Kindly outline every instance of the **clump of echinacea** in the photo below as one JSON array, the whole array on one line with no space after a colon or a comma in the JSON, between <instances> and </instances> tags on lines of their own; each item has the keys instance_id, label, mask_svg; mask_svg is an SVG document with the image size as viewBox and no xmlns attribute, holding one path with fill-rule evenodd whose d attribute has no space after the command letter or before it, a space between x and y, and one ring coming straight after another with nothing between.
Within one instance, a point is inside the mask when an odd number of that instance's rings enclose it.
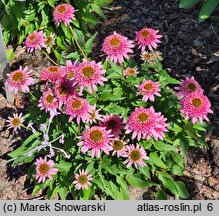
<instances>
[{"instance_id":1,"label":"clump of echinacea","mask_svg":"<svg viewBox=\"0 0 219 216\"><path fill-rule=\"evenodd\" d=\"M19 69L7 74L8 79L7 77L6 83L8 84L8 90L17 94L19 90L20 91L25 93L30 91L29 86L34 84L34 80L31 76L31 71L29 71L27 67L23 68L22 69L21 65Z\"/></svg>"},{"instance_id":2,"label":"clump of echinacea","mask_svg":"<svg viewBox=\"0 0 219 216\"><path fill-rule=\"evenodd\" d=\"M102 51L107 55L107 59L109 59L115 63L120 62L118 63L122 63L124 60L125 59L129 59L129 54L134 52L133 51L132 48L134 48L134 45L132 40L130 40L126 37L116 32L113 33L113 34L105 38L105 39L102 45Z\"/></svg>"},{"instance_id":3,"label":"clump of echinacea","mask_svg":"<svg viewBox=\"0 0 219 216\"><path fill-rule=\"evenodd\" d=\"M37 158L35 163L36 167L36 171L35 178L38 182L38 183L45 182L46 178L50 178L48 179L52 180L52 175L53 175L57 174L58 170L58 169L53 167L55 163L54 162L53 160L48 160L48 162L46 156L43 160L41 157L38 160Z\"/></svg>"},{"instance_id":4,"label":"clump of echinacea","mask_svg":"<svg viewBox=\"0 0 219 216\"><path fill-rule=\"evenodd\" d=\"M75 180L73 181L73 185L74 184L76 189L78 190L83 189L88 189L88 187L92 185L91 181L93 180L92 175L87 172L89 171L82 169L83 170L79 169L79 174L75 174Z\"/></svg>"},{"instance_id":5,"label":"clump of echinacea","mask_svg":"<svg viewBox=\"0 0 219 216\"><path fill-rule=\"evenodd\" d=\"M133 144L126 146L126 152L122 156L127 158L124 164L126 164L128 168L131 167L132 164L134 164L134 166L137 170L138 169L140 165L142 167L146 166L145 160L149 160L149 157L148 157L144 148L139 146L137 143L136 146Z\"/></svg>"},{"instance_id":6,"label":"clump of echinacea","mask_svg":"<svg viewBox=\"0 0 219 216\"><path fill-rule=\"evenodd\" d=\"M63 3L65 4L61 4L57 6L56 7L53 12L53 18L55 23L56 23L59 27L60 23L64 23L67 27L72 21L72 20L76 20L75 15L76 10L75 9L71 4L69 4Z\"/></svg>"},{"instance_id":7,"label":"clump of echinacea","mask_svg":"<svg viewBox=\"0 0 219 216\"><path fill-rule=\"evenodd\" d=\"M110 143L112 139L113 135L112 135L110 130L106 130L106 128L98 126L94 126L90 128L88 128L86 129L81 136L78 137L81 141L76 145L81 146L82 146L81 150L83 154L89 150L90 150L90 154L92 158L95 156L98 158L100 158L101 153L101 149L105 154L109 155L109 153L112 149Z\"/></svg>"},{"instance_id":8,"label":"clump of echinacea","mask_svg":"<svg viewBox=\"0 0 219 216\"><path fill-rule=\"evenodd\" d=\"M173 88L179 91L178 94L179 97L181 98L188 95L188 94L198 92L202 92L203 94L203 90L199 83L195 80L193 76L190 78L188 78L188 77L184 80L181 81L179 85L179 86Z\"/></svg>"},{"instance_id":9,"label":"clump of echinacea","mask_svg":"<svg viewBox=\"0 0 219 216\"><path fill-rule=\"evenodd\" d=\"M86 86L88 88L88 92L92 94L93 90L96 91L97 91L97 87L96 85L98 84L102 86L104 85L103 81L107 81L108 80L104 77L102 76L105 74L105 70L103 70L101 62L97 63L94 61L90 61L90 62L84 59L82 63L79 64L75 71L75 79L78 83L80 87L80 89L81 93Z\"/></svg>"},{"instance_id":10,"label":"clump of echinacea","mask_svg":"<svg viewBox=\"0 0 219 216\"><path fill-rule=\"evenodd\" d=\"M143 81L140 85L136 85L136 86L139 90L140 91L136 94L139 95L143 95L142 101L147 102L148 100L153 101L155 100L155 96L161 97L160 96L162 95L158 92L160 92L160 87L161 85L157 82L155 82L151 80L143 80Z\"/></svg>"},{"instance_id":11,"label":"clump of echinacea","mask_svg":"<svg viewBox=\"0 0 219 216\"><path fill-rule=\"evenodd\" d=\"M137 68L133 68L129 67L123 71L124 76L128 77L129 76L135 76L139 73Z\"/></svg>"},{"instance_id":12,"label":"clump of echinacea","mask_svg":"<svg viewBox=\"0 0 219 216\"><path fill-rule=\"evenodd\" d=\"M138 46L139 44L139 49L140 47L143 53L147 47L150 50L156 49L158 45L158 43L161 43L160 38L163 36L158 34L159 30L157 30L150 28L144 28L137 32L136 31L136 36L135 41L136 39Z\"/></svg>"},{"instance_id":13,"label":"clump of echinacea","mask_svg":"<svg viewBox=\"0 0 219 216\"><path fill-rule=\"evenodd\" d=\"M167 119L163 117L163 115L159 112L155 112L154 108L153 107L147 108L141 107L139 108L135 108L135 109L130 115L128 119L127 124L125 127L126 131L125 133L127 134L132 133L132 139L134 139L137 137L138 142L141 138L149 140L153 136L156 141L161 138L161 140L165 137L164 133L168 131L167 127L169 126L166 122Z\"/></svg>"},{"instance_id":14,"label":"clump of echinacea","mask_svg":"<svg viewBox=\"0 0 219 216\"><path fill-rule=\"evenodd\" d=\"M21 112L19 116L16 112L15 114L14 112L13 117L9 117L6 121L7 123L6 127L9 129L13 129L13 133L14 132L21 128L22 125L24 121L24 118Z\"/></svg>"},{"instance_id":15,"label":"clump of echinacea","mask_svg":"<svg viewBox=\"0 0 219 216\"><path fill-rule=\"evenodd\" d=\"M47 47L45 43L46 41L46 34L42 31L36 32L38 31L34 31L34 32L28 35L25 40L24 45L26 46L24 46L27 50L27 51L31 53L36 50L42 50L40 49L45 48Z\"/></svg>"},{"instance_id":16,"label":"clump of echinacea","mask_svg":"<svg viewBox=\"0 0 219 216\"><path fill-rule=\"evenodd\" d=\"M194 124L199 120L202 125L203 121L204 120L209 121L208 116L207 118L208 113L213 113L212 109L211 108L211 104L207 96L203 95L203 93L201 92L195 92L189 94L183 98L182 98L180 102L182 105L182 107L180 108L183 114L187 120L191 118L192 119L192 123Z\"/></svg>"},{"instance_id":17,"label":"clump of echinacea","mask_svg":"<svg viewBox=\"0 0 219 216\"><path fill-rule=\"evenodd\" d=\"M114 137L118 137L122 132L122 129L124 129L124 121L123 121L121 116L116 116L112 114L108 115L110 116L105 116L102 122L100 122L100 126L103 127L107 128L106 129L111 131L111 133Z\"/></svg>"}]
</instances>

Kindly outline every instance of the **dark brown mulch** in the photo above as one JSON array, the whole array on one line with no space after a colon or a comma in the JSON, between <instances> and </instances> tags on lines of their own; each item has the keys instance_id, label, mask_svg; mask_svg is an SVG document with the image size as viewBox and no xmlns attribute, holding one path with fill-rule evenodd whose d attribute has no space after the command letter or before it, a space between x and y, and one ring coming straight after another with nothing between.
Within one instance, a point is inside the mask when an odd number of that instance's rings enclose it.
<instances>
[{"instance_id":1,"label":"dark brown mulch","mask_svg":"<svg viewBox=\"0 0 219 216\"><path fill-rule=\"evenodd\" d=\"M163 37L160 50L163 54L164 59L163 63L171 75L177 78L183 78L187 76L194 76L201 84L212 103L214 114L210 118L214 128L213 132L206 137L210 147L206 149L190 149L187 161L187 168L185 174L181 179L185 182L190 193L190 199L219 199L219 141L218 137L219 133L217 129L219 124L219 76L217 72L219 67L219 37L218 8L208 21L200 23L197 20L199 10L198 6L193 9L181 10L178 7L179 1L173 0L137 0L133 1L129 0L118 0L114 2L112 10L105 10L107 18L102 24L97 27L99 35L95 52L96 58L100 53L100 45L105 37L115 31L119 32L133 39L136 31L145 26L159 29ZM31 187L26 178L27 169L23 167L17 167L5 166L0 168L0 199L27 199L34 198L30 195ZM14 142L19 141L20 138L12 138L8 131L4 129L5 120L15 107L7 103L2 95L0 95L0 160L7 158L5 153L12 150L15 146ZM22 62L27 65L32 65L36 75L41 68L49 64L47 61L42 63L42 56L37 55L37 58L26 55L19 47L12 69L13 69ZM144 199L150 199L153 192L145 190L134 190L130 189L132 199L142 199L144 194Z\"/></svg>"}]
</instances>

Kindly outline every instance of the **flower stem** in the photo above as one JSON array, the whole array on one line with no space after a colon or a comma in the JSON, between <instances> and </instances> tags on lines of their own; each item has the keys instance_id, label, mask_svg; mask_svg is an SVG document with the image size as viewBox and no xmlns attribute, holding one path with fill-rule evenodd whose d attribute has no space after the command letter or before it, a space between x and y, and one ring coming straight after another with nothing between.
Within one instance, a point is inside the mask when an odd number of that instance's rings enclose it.
<instances>
[{"instance_id":1,"label":"flower stem","mask_svg":"<svg viewBox=\"0 0 219 216\"><path fill-rule=\"evenodd\" d=\"M52 59L50 57L46 52L42 50L43 54L55 65L58 66L58 64Z\"/></svg>"},{"instance_id":2,"label":"flower stem","mask_svg":"<svg viewBox=\"0 0 219 216\"><path fill-rule=\"evenodd\" d=\"M87 59L87 57L83 50L82 49L78 41L72 28L71 25L69 25L70 27L71 32L74 40L76 44L81 52L84 58Z\"/></svg>"}]
</instances>

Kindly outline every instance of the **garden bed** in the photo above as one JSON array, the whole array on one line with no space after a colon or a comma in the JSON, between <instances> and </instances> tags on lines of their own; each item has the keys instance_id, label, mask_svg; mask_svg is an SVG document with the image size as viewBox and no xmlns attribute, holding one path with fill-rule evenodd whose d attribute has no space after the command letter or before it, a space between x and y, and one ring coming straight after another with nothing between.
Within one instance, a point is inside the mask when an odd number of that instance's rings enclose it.
<instances>
[{"instance_id":1,"label":"garden bed","mask_svg":"<svg viewBox=\"0 0 219 216\"><path fill-rule=\"evenodd\" d=\"M99 56L100 47L105 37L115 31L134 37L135 32L145 26L152 26L160 31L164 35L160 49L164 57L163 64L168 70L171 75L177 78L184 78L190 76L194 76L201 84L212 103L214 115L211 115L211 122L214 127L213 131L205 135L210 148L194 149L190 149L187 161L185 176L179 178L185 183L190 194L189 199L219 199L219 144L217 127L219 123L218 107L219 103L218 86L219 88L219 78L217 72L219 64L219 26L217 20L219 18L214 16L205 22L201 23L197 22L198 9L186 10L182 11L178 9L178 5L177 1L163 1L137 0L135 1L116 1L113 5L112 11L108 10L105 11L107 18L101 25L97 26L99 35L96 41L96 47L94 56ZM35 199L30 193L33 187L26 178L27 169L27 165L15 166L8 165L5 167L0 167L0 184L1 182L0 195L0 199ZM7 159L7 153L19 145L26 134L19 134L16 139L10 135L8 130L4 126L5 121L10 114L14 112L15 106L8 104L1 94L0 102L1 128L1 147L0 145L1 160ZM25 52L22 48L17 48L15 59L11 67L13 69L17 68L21 64L34 69L35 75L44 67L50 64L42 55L38 54L34 56ZM151 199L156 189L134 189L130 188L130 197L134 199ZM35 197L44 198L41 193Z\"/></svg>"}]
</instances>

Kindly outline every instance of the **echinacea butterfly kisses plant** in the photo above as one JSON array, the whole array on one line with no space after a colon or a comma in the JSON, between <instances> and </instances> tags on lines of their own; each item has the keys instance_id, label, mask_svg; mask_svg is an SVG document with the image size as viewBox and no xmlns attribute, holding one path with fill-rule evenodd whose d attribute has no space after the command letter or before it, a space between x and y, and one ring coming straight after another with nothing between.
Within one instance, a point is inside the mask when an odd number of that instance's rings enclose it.
<instances>
[{"instance_id":1,"label":"echinacea butterfly kisses plant","mask_svg":"<svg viewBox=\"0 0 219 216\"><path fill-rule=\"evenodd\" d=\"M177 176L182 176L185 168L185 159L189 146L205 145L204 134L207 128L208 114L213 113L210 102L199 84L193 77L180 81L173 78L163 68L156 51L162 37L157 30L150 28L143 28L137 32L134 40L129 39L118 32L114 32L105 38L101 48L106 57L105 62L97 62L92 59L87 51L79 49L78 59L74 61L67 59L63 65L52 65L42 69L39 79L34 81L30 69L21 67L8 75L7 82L10 90L16 93L23 92L29 97L29 102L26 106L25 114L16 114L8 120L8 127L13 129L14 134L17 130L23 129L28 130L30 134L20 147L9 154L13 163L32 163L29 172L29 177L34 185L33 194L45 189L47 198L51 199L58 194L61 199L66 199L67 195L74 199L92 199L96 193L100 198L123 199L129 199L128 185L135 187L155 187L155 199L167 199L167 194L173 194L178 199L187 199L188 195L185 185ZM71 28L69 23L77 18L72 14L79 9L61 5L56 7L54 14L54 20L58 25L67 24L66 28ZM37 49L47 49L46 41L42 32L34 32L25 39L25 48L33 53ZM141 61L139 55L134 53L135 45L142 50ZM56 10L66 12L64 16L57 15ZM139 65L134 59L139 59ZM72 35L77 44L77 39Z\"/></svg>"}]
</instances>

